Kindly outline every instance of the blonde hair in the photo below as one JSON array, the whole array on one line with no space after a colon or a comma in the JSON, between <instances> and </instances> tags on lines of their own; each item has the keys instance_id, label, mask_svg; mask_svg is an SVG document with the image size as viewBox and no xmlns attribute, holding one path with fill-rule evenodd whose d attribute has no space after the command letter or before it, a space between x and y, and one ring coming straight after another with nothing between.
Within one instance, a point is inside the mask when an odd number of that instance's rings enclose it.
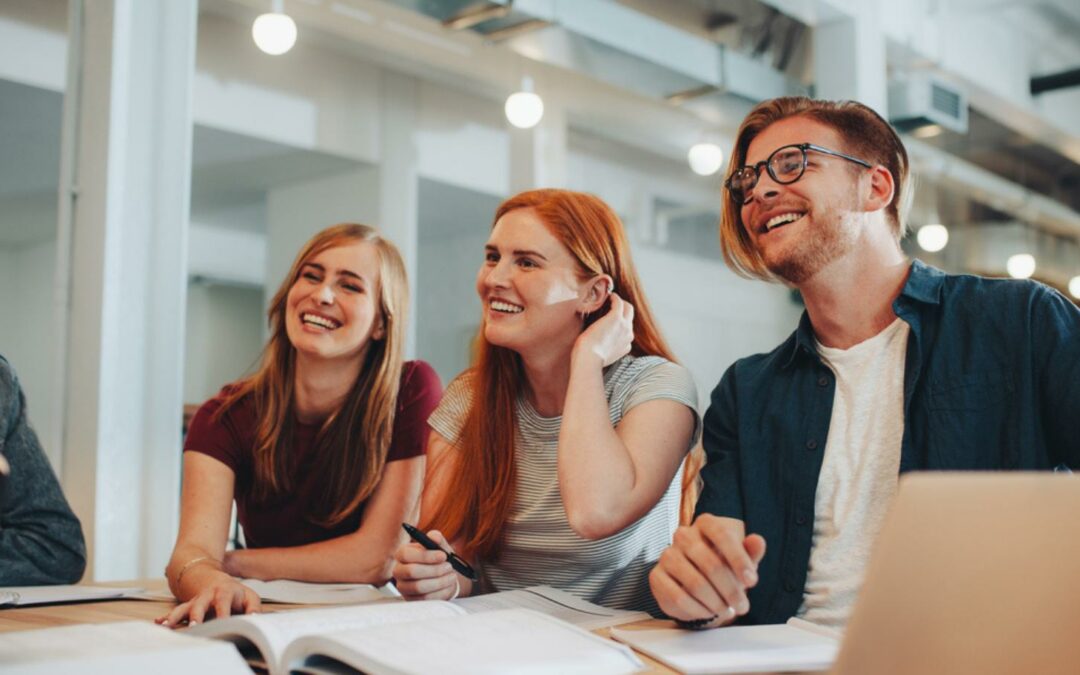
<instances>
[{"instance_id":1,"label":"blonde hair","mask_svg":"<svg viewBox=\"0 0 1080 675\"><path fill-rule=\"evenodd\" d=\"M253 496L262 502L294 489L290 454L295 426L294 382L296 355L286 331L286 309L288 293L299 277L304 264L327 249L362 241L374 245L379 259L378 304L385 335L380 339L371 338L359 375L339 409L323 423L315 442L324 451L313 454L318 465L312 469L325 479L324 487L310 506L314 522L329 527L347 518L374 490L381 477L391 441L401 375L409 294L405 267L398 250L373 227L347 222L320 231L303 246L271 301L268 316L271 336L263 351L260 367L254 375L238 383L219 408L218 418L248 394L253 396L257 422L256 429Z\"/></svg>"},{"instance_id":2,"label":"blonde hair","mask_svg":"<svg viewBox=\"0 0 1080 675\"><path fill-rule=\"evenodd\" d=\"M844 147L836 150L854 155L875 165L884 166L892 176L895 192L886 212L897 243L905 235L907 214L910 201L909 162L906 150L894 129L872 109L858 102L816 100L804 97L782 97L759 103L746 117L739 128L728 166L725 179L745 165L748 146L759 133L774 123L787 118L800 116L815 120L836 130L843 139ZM741 205L726 188L723 192L720 231L721 251L727 264L740 276L769 280L774 279L748 235L741 220Z\"/></svg>"}]
</instances>

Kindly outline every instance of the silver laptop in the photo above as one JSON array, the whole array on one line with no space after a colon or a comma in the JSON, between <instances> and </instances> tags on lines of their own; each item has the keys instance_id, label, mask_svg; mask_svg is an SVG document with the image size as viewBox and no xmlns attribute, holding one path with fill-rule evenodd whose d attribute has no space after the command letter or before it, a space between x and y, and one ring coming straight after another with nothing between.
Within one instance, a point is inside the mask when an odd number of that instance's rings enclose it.
<instances>
[{"instance_id":1,"label":"silver laptop","mask_svg":"<svg viewBox=\"0 0 1080 675\"><path fill-rule=\"evenodd\" d=\"M832 672L843 675L887 674L1080 674L1080 477L1048 473L924 473L902 477L898 494L874 548L864 585L846 630L840 653Z\"/></svg>"}]
</instances>

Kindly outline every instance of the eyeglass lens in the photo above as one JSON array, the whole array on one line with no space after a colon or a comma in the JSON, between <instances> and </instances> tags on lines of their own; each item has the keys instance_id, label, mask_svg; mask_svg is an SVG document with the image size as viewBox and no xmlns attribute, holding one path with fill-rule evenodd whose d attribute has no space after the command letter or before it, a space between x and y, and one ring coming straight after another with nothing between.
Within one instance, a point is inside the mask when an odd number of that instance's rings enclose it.
<instances>
[{"instance_id":1,"label":"eyeglass lens","mask_svg":"<svg viewBox=\"0 0 1080 675\"><path fill-rule=\"evenodd\" d=\"M778 183L785 184L796 181L801 175L805 166L805 151L797 146L780 147L768 158L766 166L771 177ZM731 177L730 188L741 197L754 187L758 181L760 173L760 168L747 166L737 172Z\"/></svg>"}]
</instances>

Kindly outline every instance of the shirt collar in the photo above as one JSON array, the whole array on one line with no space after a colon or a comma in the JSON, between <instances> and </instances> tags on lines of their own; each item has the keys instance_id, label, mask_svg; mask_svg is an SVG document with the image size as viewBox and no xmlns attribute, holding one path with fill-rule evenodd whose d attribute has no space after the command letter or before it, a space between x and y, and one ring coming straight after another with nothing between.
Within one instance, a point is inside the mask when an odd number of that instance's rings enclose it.
<instances>
[{"instance_id":1,"label":"shirt collar","mask_svg":"<svg viewBox=\"0 0 1080 675\"><path fill-rule=\"evenodd\" d=\"M928 265L917 259L913 259L908 278L900 294L893 306L898 316L904 317L909 299L928 304L940 304L945 275L943 271ZM791 366L797 355L801 353L817 356L816 340L808 313L804 310L796 330L788 342L783 364L785 368Z\"/></svg>"},{"instance_id":2,"label":"shirt collar","mask_svg":"<svg viewBox=\"0 0 1080 675\"><path fill-rule=\"evenodd\" d=\"M929 304L940 304L942 291L946 275L943 271L928 265L915 258L911 264L909 276L897 301L899 302L901 298L908 298Z\"/></svg>"}]
</instances>

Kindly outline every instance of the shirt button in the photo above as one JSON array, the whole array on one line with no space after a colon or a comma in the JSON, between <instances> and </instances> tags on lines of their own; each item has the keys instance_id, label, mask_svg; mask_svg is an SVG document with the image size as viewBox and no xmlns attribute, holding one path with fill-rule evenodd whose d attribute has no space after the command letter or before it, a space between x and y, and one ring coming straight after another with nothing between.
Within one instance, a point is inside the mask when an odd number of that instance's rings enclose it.
<instances>
[{"instance_id":1,"label":"shirt button","mask_svg":"<svg viewBox=\"0 0 1080 675\"><path fill-rule=\"evenodd\" d=\"M827 377L823 375L821 376L820 376L817 382L820 387L825 387L828 385L829 381Z\"/></svg>"},{"instance_id":2,"label":"shirt button","mask_svg":"<svg viewBox=\"0 0 1080 675\"><path fill-rule=\"evenodd\" d=\"M808 450L815 450L818 446L818 444L816 440L812 439L808 441L807 440L806 447Z\"/></svg>"},{"instance_id":3,"label":"shirt button","mask_svg":"<svg viewBox=\"0 0 1080 675\"><path fill-rule=\"evenodd\" d=\"M784 590L788 592L792 592L796 591L795 586L796 585L789 581L784 583Z\"/></svg>"},{"instance_id":4,"label":"shirt button","mask_svg":"<svg viewBox=\"0 0 1080 675\"><path fill-rule=\"evenodd\" d=\"M805 515L799 515L796 517L796 521L797 525L804 525L807 523L807 519Z\"/></svg>"}]
</instances>

